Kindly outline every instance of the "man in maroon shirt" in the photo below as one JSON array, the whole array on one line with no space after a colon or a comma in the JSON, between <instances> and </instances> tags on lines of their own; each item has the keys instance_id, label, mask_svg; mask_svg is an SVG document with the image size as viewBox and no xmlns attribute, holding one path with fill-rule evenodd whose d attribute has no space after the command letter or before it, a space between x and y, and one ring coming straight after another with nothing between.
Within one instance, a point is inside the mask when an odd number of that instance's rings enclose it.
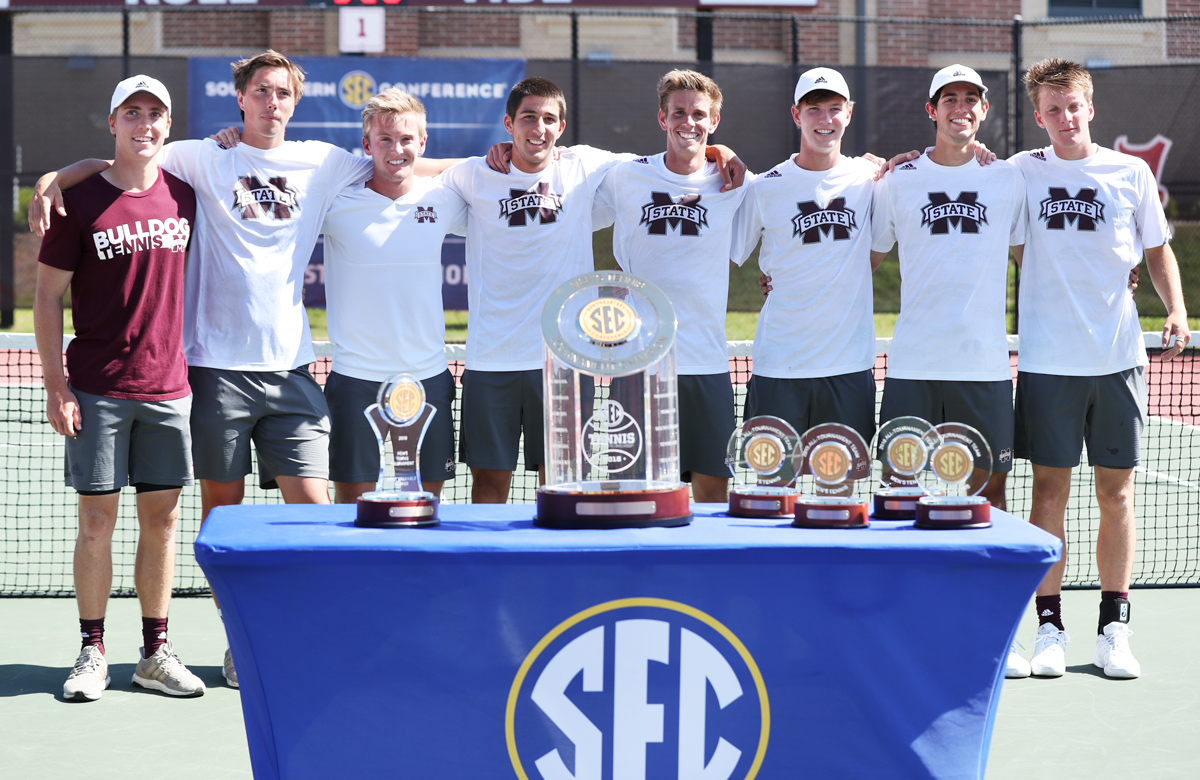
<instances>
[{"instance_id":1,"label":"man in maroon shirt","mask_svg":"<svg viewBox=\"0 0 1200 780\"><path fill-rule=\"evenodd\" d=\"M176 696L198 696L206 687L176 656L166 634L181 486L192 483L189 423L191 397L182 343L184 265L196 208L193 188L158 168L157 155L170 131L170 95L160 81L136 75L118 84L110 103L109 127L116 140L115 163L68 192L66 215L55 213L41 248L34 313L37 342L47 394L47 417L55 431L66 436L66 484L78 491L79 529L74 554L74 576L83 647L63 690L67 700L94 701L110 683L103 641L103 622L112 579L111 539L115 528L120 490L128 483L135 487L140 532L133 575L141 607L144 644L132 684ZM67 373L62 369L63 295L70 288L76 337L67 348Z\"/></svg>"}]
</instances>

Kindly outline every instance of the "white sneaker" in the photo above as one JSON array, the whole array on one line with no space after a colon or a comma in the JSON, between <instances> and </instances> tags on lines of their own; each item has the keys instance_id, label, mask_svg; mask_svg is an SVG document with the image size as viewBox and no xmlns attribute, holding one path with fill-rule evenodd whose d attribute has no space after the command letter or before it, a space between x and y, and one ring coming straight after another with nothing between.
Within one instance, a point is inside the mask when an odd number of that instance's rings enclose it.
<instances>
[{"instance_id":1,"label":"white sneaker","mask_svg":"<svg viewBox=\"0 0 1200 780\"><path fill-rule=\"evenodd\" d=\"M204 683L186 667L174 652L172 644L169 640L162 645L148 658L144 656L144 648L139 649L140 660L133 673L132 684L143 688L160 691L172 696L188 697L204 695L206 689Z\"/></svg>"},{"instance_id":2,"label":"white sneaker","mask_svg":"<svg viewBox=\"0 0 1200 780\"><path fill-rule=\"evenodd\" d=\"M1131 652L1128 639L1132 633L1127 624L1114 621L1105 626L1103 634L1097 636L1093 661L1093 665L1103 669L1107 677L1125 679L1140 677L1140 665Z\"/></svg>"},{"instance_id":3,"label":"white sneaker","mask_svg":"<svg viewBox=\"0 0 1200 780\"><path fill-rule=\"evenodd\" d=\"M227 648L223 660L222 673L227 685L233 688L239 688L237 673L230 648Z\"/></svg>"},{"instance_id":4,"label":"white sneaker","mask_svg":"<svg viewBox=\"0 0 1200 780\"><path fill-rule=\"evenodd\" d=\"M82 648L71 673L64 684L63 695L65 700L86 701L96 701L111 682L105 657L98 647L89 645Z\"/></svg>"},{"instance_id":5,"label":"white sneaker","mask_svg":"<svg viewBox=\"0 0 1200 780\"><path fill-rule=\"evenodd\" d=\"M1031 675L1041 677L1061 677L1065 672L1065 645L1069 638L1065 631L1059 629L1052 624L1048 623L1039 626L1038 634L1035 638L1035 650L1030 662Z\"/></svg>"},{"instance_id":6,"label":"white sneaker","mask_svg":"<svg viewBox=\"0 0 1200 780\"><path fill-rule=\"evenodd\" d=\"M1010 648L1006 662L1005 673L1005 677L1009 679L1024 678L1030 676L1031 671L1029 662L1018 652L1018 644L1014 643Z\"/></svg>"}]
</instances>

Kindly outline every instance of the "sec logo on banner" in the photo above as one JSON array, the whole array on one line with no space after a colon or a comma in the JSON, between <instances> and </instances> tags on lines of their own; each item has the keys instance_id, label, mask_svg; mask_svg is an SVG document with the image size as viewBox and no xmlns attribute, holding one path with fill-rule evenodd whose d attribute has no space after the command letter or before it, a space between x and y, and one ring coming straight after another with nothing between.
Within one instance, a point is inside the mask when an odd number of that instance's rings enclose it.
<instances>
[{"instance_id":1,"label":"sec logo on banner","mask_svg":"<svg viewBox=\"0 0 1200 780\"><path fill-rule=\"evenodd\" d=\"M749 650L728 628L706 613L680 602L654 598L628 598L598 604L569 617L544 636L524 659L513 682L507 703L505 726L509 757L520 780L750 780L756 776L766 754L771 714L764 680Z\"/></svg>"}]
</instances>

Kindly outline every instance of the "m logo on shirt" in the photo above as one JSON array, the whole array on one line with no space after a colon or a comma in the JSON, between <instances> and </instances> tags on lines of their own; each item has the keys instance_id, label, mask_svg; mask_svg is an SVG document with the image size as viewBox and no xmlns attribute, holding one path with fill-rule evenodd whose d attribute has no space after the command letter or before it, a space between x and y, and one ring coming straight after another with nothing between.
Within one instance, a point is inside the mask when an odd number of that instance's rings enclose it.
<instances>
[{"instance_id":1,"label":"m logo on shirt","mask_svg":"<svg viewBox=\"0 0 1200 780\"><path fill-rule=\"evenodd\" d=\"M953 200L944 192L928 193L930 203L922 208L922 227L929 225L931 235L948 234L952 226L958 228L960 233L979 233L980 224L987 224L986 206L976 203L978 192L962 192L957 199Z\"/></svg>"},{"instance_id":2,"label":"m logo on shirt","mask_svg":"<svg viewBox=\"0 0 1200 780\"><path fill-rule=\"evenodd\" d=\"M794 229L793 237L800 235L804 244L820 243L822 236L832 235L833 240L847 240L851 237L850 231L857 228L854 211L845 207L845 198L833 198L826 207L822 209L815 201L797 202L799 212L792 220Z\"/></svg>"},{"instance_id":3,"label":"m logo on shirt","mask_svg":"<svg viewBox=\"0 0 1200 780\"><path fill-rule=\"evenodd\" d=\"M242 220L259 219L269 216L275 220L287 220L300 210L298 199L299 193L288 186L286 176L271 177L265 185L257 176L251 174L240 178L234 188L234 210L241 210Z\"/></svg>"},{"instance_id":4,"label":"m logo on shirt","mask_svg":"<svg viewBox=\"0 0 1200 780\"><path fill-rule=\"evenodd\" d=\"M1048 230L1064 230L1068 223L1083 231L1096 231L1096 222L1104 222L1104 203L1095 199L1097 190L1090 188L1082 188L1076 196L1071 197L1066 188L1058 187L1048 187L1049 197L1041 201L1039 219L1046 221Z\"/></svg>"},{"instance_id":5,"label":"m logo on shirt","mask_svg":"<svg viewBox=\"0 0 1200 780\"><path fill-rule=\"evenodd\" d=\"M500 217L507 220L510 227L523 226L537 222L544 224L557 222L557 213L562 209L562 196L552 193L548 182L538 182L532 190L510 189L510 198L500 200Z\"/></svg>"},{"instance_id":6,"label":"m logo on shirt","mask_svg":"<svg viewBox=\"0 0 1200 780\"><path fill-rule=\"evenodd\" d=\"M686 194L676 202L668 192L651 192L651 203L644 205L640 224L649 225L648 233L652 235L666 235L669 229L685 236L699 236L700 227L707 227L707 208L699 205L702 196L698 194Z\"/></svg>"},{"instance_id":7,"label":"m logo on shirt","mask_svg":"<svg viewBox=\"0 0 1200 780\"><path fill-rule=\"evenodd\" d=\"M416 221L419 223L437 223L437 216L436 212L432 207L422 206L418 206L415 213Z\"/></svg>"}]
</instances>

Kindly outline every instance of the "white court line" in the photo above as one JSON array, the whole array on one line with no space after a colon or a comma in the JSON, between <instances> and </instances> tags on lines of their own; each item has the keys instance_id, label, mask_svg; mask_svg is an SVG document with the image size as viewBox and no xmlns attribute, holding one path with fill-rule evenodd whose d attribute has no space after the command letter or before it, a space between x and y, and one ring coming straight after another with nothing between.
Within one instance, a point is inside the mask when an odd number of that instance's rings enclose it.
<instances>
[{"instance_id":1,"label":"white court line","mask_svg":"<svg viewBox=\"0 0 1200 780\"><path fill-rule=\"evenodd\" d=\"M1193 489L1200 490L1200 484L1183 480L1169 475L1147 469L1141 466L1137 466L1134 471L1142 473L1157 479L1174 483L1188 487Z\"/></svg>"},{"instance_id":2,"label":"white court line","mask_svg":"<svg viewBox=\"0 0 1200 780\"><path fill-rule=\"evenodd\" d=\"M1148 415L1149 420L1197 430L1200 430L1200 426L1198 426L1164 417L1151 415Z\"/></svg>"}]
</instances>

